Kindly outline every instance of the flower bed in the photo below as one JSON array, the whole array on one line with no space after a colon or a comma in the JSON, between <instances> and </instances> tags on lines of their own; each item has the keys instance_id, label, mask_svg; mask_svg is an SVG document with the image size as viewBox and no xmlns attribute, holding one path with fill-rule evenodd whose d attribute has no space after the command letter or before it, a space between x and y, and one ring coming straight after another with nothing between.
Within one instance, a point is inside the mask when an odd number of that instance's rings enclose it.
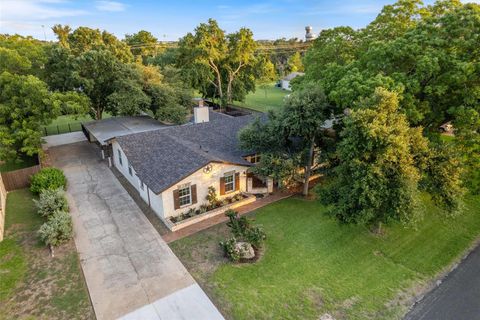
<instances>
[{"instance_id":1,"label":"flower bed","mask_svg":"<svg viewBox=\"0 0 480 320\"><path fill-rule=\"evenodd\" d=\"M175 231L212 217L217 215L222 214L227 210L236 208L250 203L256 201L256 197L252 195L248 194L238 194L232 197L224 198L223 200L219 201L218 206L213 206L205 204L201 205L199 209L191 209L184 213L178 216L171 217L165 221L166 225L170 230Z\"/></svg>"}]
</instances>

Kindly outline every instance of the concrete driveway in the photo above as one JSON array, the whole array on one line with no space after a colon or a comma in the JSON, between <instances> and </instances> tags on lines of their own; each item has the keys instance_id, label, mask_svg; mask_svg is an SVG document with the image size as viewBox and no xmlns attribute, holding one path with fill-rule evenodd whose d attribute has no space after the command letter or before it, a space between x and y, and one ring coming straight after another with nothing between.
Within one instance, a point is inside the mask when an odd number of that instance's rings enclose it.
<instances>
[{"instance_id":1,"label":"concrete driveway","mask_svg":"<svg viewBox=\"0 0 480 320\"><path fill-rule=\"evenodd\" d=\"M160 236L117 180L104 162L99 160L97 147L87 142L79 142L49 148L52 165L64 170L68 180L67 194L73 219L75 232L75 241L92 302L97 318L101 320L122 318L129 319L224 319L219 312Z\"/></svg>"},{"instance_id":2,"label":"concrete driveway","mask_svg":"<svg viewBox=\"0 0 480 320\"><path fill-rule=\"evenodd\" d=\"M480 246L479 246L469 254L444 280L439 286L429 293L418 303L413 308L406 316L404 320L476 320L480 319Z\"/></svg>"}]
</instances>

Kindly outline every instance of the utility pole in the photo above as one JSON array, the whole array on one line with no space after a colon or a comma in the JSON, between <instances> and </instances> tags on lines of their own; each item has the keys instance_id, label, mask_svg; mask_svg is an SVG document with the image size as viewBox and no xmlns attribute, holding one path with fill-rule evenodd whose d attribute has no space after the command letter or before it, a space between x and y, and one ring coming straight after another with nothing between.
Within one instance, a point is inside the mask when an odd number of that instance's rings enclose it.
<instances>
[{"instance_id":1,"label":"utility pole","mask_svg":"<svg viewBox=\"0 0 480 320\"><path fill-rule=\"evenodd\" d=\"M45 43L47 41L46 38L45 25L41 25L41 26L43 30Z\"/></svg>"}]
</instances>

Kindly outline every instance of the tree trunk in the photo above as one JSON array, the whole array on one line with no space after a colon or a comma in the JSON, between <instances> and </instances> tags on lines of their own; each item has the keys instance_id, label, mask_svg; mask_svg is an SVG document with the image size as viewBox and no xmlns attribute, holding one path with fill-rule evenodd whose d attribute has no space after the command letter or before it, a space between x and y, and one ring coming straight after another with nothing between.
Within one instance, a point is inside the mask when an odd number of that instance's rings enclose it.
<instances>
[{"instance_id":1,"label":"tree trunk","mask_svg":"<svg viewBox=\"0 0 480 320\"><path fill-rule=\"evenodd\" d=\"M311 174L311 170L313 159L314 146L315 146L314 138L312 138L310 145L309 151L309 155L307 161L308 161L305 167L304 183L303 188L303 193L302 191L303 196L308 196L309 188L309 181Z\"/></svg>"},{"instance_id":2,"label":"tree trunk","mask_svg":"<svg viewBox=\"0 0 480 320\"><path fill-rule=\"evenodd\" d=\"M229 76L227 87L227 103L231 103L232 101L232 87L233 77L231 76Z\"/></svg>"},{"instance_id":3,"label":"tree trunk","mask_svg":"<svg viewBox=\"0 0 480 320\"><path fill-rule=\"evenodd\" d=\"M51 245L49 245L50 253L51 253L51 257L54 258L54 247Z\"/></svg>"},{"instance_id":4,"label":"tree trunk","mask_svg":"<svg viewBox=\"0 0 480 320\"><path fill-rule=\"evenodd\" d=\"M96 120L101 120L102 118L102 108L98 107L97 107L95 112L96 114Z\"/></svg>"}]
</instances>

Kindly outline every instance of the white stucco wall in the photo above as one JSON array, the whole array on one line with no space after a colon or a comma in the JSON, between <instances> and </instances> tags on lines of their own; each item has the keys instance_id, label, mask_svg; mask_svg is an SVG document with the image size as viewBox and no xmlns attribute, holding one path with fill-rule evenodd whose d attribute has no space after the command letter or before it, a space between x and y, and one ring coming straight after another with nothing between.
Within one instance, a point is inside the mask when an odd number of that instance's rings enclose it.
<instances>
[{"instance_id":1,"label":"white stucco wall","mask_svg":"<svg viewBox=\"0 0 480 320\"><path fill-rule=\"evenodd\" d=\"M125 154L117 142L113 141L112 145L113 153L113 165L121 172L140 194L143 199L156 213L160 218L165 219L169 217L179 215L187 211L191 208L197 208L201 205L207 202L206 198L209 186L214 186L216 190L219 199L231 196L239 192L246 192L246 176L245 172L249 167L220 163L211 163L212 169L210 173L205 173L202 168L186 178L178 182L158 195L149 190L148 186L144 185L144 191L140 187L141 182L136 174L135 170L132 166L132 176L128 171L128 160ZM193 205L188 205L176 210L174 208L174 204L173 191L177 189L179 185L189 184L197 186L197 203ZM239 173L240 184L238 192L232 192L220 197L220 179L226 172L234 171ZM120 151L122 158L122 164L120 164L118 157L118 151Z\"/></svg>"},{"instance_id":2,"label":"white stucco wall","mask_svg":"<svg viewBox=\"0 0 480 320\"><path fill-rule=\"evenodd\" d=\"M148 188L144 183L144 190L141 189L141 181L136 174L135 170L132 166L132 172L131 176L128 169L129 163L128 159L123 151L119 145L115 140L112 144L113 154L113 163L116 168L125 176L130 183L139 193L144 201L148 204L149 202L148 196L147 192L149 192ZM121 165L118 156L118 151L120 151L122 158L122 163Z\"/></svg>"},{"instance_id":3,"label":"white stucco wall","mask_svg":"<svg viewBox=\"0 0 480 320\"><path fill-rule=\"evenodd\" d=\"M171 187L162 192L164 214L164 218L166 218L179 215L187 211L191 208L198 208L200 205L209 203L206 199L208 192L208 187L212 185L216 189L218 198L220 200L226 197L229 197L239 192L246 192L246 174L244 174L249 167L219 163L211 163L212 167L212 171L208 174L203 172L203 167L188 177L180 181ZM174 202L173 191L177 189L179 185L187 184L188 183L197 185L197 204L185 206L175 210L174 207ZM220 178L224 176L224 174L231 171L239 172L240 185L238 191L228 193L223 196L220 196Z\"/></svg>"}]
</instances>

